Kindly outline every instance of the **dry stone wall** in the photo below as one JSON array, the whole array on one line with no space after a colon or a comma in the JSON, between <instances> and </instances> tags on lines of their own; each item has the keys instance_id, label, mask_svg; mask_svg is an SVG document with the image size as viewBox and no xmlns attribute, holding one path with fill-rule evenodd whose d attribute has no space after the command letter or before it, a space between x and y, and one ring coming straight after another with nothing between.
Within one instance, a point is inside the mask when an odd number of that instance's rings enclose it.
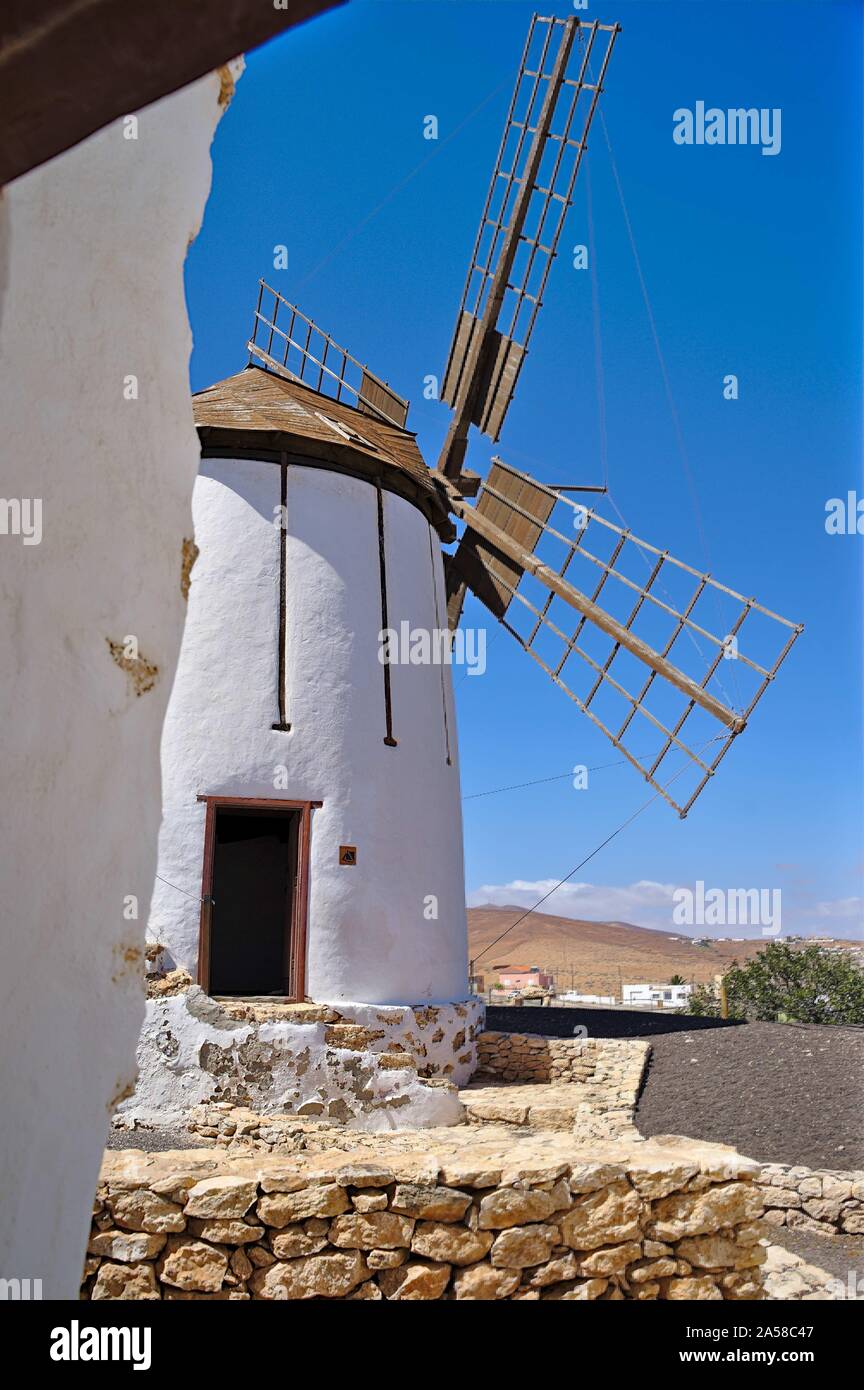
<instances>
[{"instance_id":1,"label":"dry stone wall","mask_svg":"<svg viewBox=\"0 0 864 1390\"><path fill-rule=\"evenodd\" d=\"M573 1038L567 1039L486 1030L477 1039L478 1067L473 1084L468 1118L474 1122L501 1121L545 1127L572 1129L580 1139L636 1138L633 1116L650 1050L646 1041L626 1039ZM513 1091L494 1085L481 1095L476 1089L484 1080L512 1083Z\"/></svg>"},{"instance_id":2,"label":"dry stone wall","mask_svg":"<svg viewBox=\"0 0 864 1390\"><path fill-rule=\"evenodd\" d=\"M761 1183L766 1208L765 1217L772 1225L803 1229L822 1235L864 1235L864 1171L836 1171L814 1170L801 1166L763 1165Z\"/></svg>"},{"instance_id":3,"label":"dry stone wall","mask_svg":"<svg viewBox=\"0 0 864 1390\"><path fill-rule=\"evenodd\" d=\"M86 1299L148 1299L287 1300L315 1298L379 1300L737 1300L762 1298L763 1229L759 1166L724 1147L673 1139L627 1147L618 1143L580 1148L564 1137L547 1135L519 1145L474 1141L437 1154L388 1151L382 1139L377 1152L235 1158L200 1150L150 1154L126 1150L105 1155L81 1289Z\"/></svg>"}]
</instances>

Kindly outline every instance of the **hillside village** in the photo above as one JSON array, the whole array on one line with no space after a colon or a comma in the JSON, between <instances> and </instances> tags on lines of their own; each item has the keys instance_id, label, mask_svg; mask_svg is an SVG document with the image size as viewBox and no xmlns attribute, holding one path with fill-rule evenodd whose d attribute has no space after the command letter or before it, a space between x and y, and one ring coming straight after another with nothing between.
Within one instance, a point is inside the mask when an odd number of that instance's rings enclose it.
<instances>
[{"instance_id":1,"label":"hillside village","mask_svg":"<svg viewBox=\"0 0 864 1390\"><path fill-rule=\"evenodd\" d=\"M536 911L526 917L519 906L484 906L468 908L469 956L474 963L475 986L481 995L491 991L503 975L507 981L516 971L536 968L543 977L543 986L557 995L570 993L623 1003L623 986L668 986L672 979L684 985L710 984L734 965L754 959L766 946L766 938L698 937L634 926L626 923L584 921ZM856 939L791 938L802 945L817 943L824 949L843 952L864 965L864 950ZM514 921L519 923L491 952L489 947Z\"/></svg>"}]
</instances>

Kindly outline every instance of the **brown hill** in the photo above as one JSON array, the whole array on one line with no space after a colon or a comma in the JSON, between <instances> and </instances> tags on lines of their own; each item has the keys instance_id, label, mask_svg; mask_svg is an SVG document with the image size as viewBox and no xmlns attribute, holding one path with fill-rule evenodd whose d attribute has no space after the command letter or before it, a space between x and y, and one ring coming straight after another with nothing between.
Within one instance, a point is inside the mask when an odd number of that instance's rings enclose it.
<instances>
[{"instance_id":1,"label":"brown hill","mask_svg":"<svg viewBox=\"0 0 864 1390\"><path fill-rule=\"evenodd\" d=\"M503 966L536 966L555 975L557 989L620 996L621 983L663 983L678 974L687 982L704 982L725 971L735 959L741 964L756 955L768 943L762 938L741 942L715 941L706 946L697 945L686 935L634 926L627 923L586 921L533 912L490 951L485 950L525 910L518 907L483 906L469 909L469 957L476 960L475 970L487 988L497 977L497 969Z\"/></svg>"}]
</instances>

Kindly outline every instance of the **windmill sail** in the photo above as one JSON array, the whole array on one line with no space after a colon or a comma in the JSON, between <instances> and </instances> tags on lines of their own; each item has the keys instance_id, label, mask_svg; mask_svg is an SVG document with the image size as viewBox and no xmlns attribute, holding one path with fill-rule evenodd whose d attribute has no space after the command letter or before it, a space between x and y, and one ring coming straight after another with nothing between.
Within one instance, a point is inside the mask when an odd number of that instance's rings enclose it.
<instances>
[{"instance_id":1,"label":"windmill sail","mask_svg":"<svg viewBox=\"0 0 864 1390\"><path fill-rule=\"evenodd\" d=\"M451 617L458 611L466 584L540 666L683 818L708 782L803 629L548 487L496 459L474 506L467 504L452 483L444 483L453 510L467 528L447 567Z\"/></svg>"},{"instance_id":2,"label":"windmill sail","mask_svg":"<svg viewBox=\"0 0 864 1390\"><path fill-rule=\"evenodd\" d=\"M497 441L518 380L572 194L619 26L534 16L531 22L460 305L441 395L455 413L437 466L448 478L460 474L471 423Z\"/></svg>"},{"instance_id":3,"label":"windmill sail","mask_svg":"<svg viewBox=\"0 0 864 1390\"><path fill-rule=\"evenodd\" d=\"M400 428L405 427L409 404L322 329L264 281L260 279L252 333L247 345L250 358L271 372L305 384L317 392L352 405L361 412Z\"/></svg>"}]
</instances>

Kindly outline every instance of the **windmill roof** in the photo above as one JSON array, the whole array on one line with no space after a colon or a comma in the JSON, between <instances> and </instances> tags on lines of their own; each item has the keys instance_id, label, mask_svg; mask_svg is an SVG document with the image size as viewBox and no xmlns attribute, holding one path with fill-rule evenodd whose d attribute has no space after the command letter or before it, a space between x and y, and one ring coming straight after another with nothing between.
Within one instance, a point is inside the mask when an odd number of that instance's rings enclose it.
<instances>
[{"instance_id":1,"label":"windmill roof","mask_svg":"<svg viewBox=\"0 0 864 1390\"><path fill-rule=\"evenodd\" d=\"M418 505L441 533L452 531L445 499L421 454L414 434L297 382L254 365L193 395L193 412L204 454L278 459L283 451L309 462L331 467L376 481Z\"/></svg>"}]
</instances>

